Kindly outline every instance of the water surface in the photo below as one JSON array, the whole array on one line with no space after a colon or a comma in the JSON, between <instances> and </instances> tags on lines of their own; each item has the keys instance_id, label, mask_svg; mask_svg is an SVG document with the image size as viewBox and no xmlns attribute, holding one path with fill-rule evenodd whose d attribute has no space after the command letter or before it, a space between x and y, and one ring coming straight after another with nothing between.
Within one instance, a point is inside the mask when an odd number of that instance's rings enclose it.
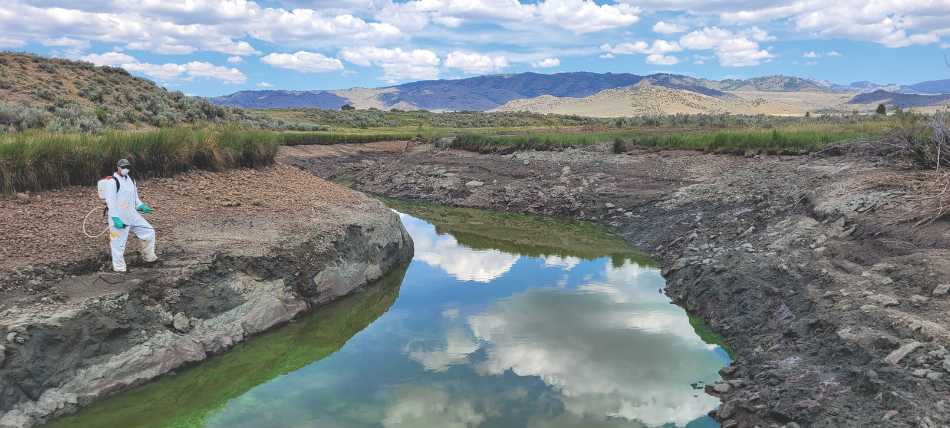
<instances>
[{"instance_id":1,"label":"water surface","mask_svg":"<svg viewBox=\"0 0 950 428\"><path fill-rule=\"evenodd\" d=\"M698 382L710 383L718 379L717 370L729 361L727 353L705 334L700 338L687 314L662 294L663 279L656 267L615 238L586 223L429 206L396 205L403 222L415 242L415 258L407 268L399 270L363 292L327 306L286 327L261 336L192 369L97 404L78 415L58 421L59 426L254 427L564 427L717 426L707 415L719 402L696 387Z\"/></svg>"}]
</instances>

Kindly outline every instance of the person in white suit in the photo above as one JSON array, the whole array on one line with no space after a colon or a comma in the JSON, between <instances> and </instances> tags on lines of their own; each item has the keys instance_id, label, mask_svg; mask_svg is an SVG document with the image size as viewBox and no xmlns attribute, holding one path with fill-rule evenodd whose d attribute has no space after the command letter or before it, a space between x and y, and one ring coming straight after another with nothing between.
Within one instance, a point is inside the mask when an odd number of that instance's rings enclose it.
<instances>
[{"instance_id":1,"label":"person in white suit","mask_svg":"<svg viewBox=\"0 0 950 428\"><path fill-rule=\"evenodd\" d=\"M124 158L118 161L115 173L99 181L98 188L100 197L105 200L107 206L112 263L114 272L127 272L124 254L130 231L139 239L143 241L142 255L145 262L155 262L158 258L155 252L156 240L155 229L140 215L153 212L152 208L141 200L134 180L130 175L130 162Z\"/></svg>"}]
</instances>

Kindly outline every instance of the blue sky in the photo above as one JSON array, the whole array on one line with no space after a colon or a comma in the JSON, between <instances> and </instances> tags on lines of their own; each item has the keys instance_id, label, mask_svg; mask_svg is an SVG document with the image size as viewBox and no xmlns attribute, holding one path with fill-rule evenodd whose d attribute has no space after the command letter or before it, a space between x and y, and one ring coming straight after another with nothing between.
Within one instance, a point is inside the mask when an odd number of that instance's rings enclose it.
<instances>
[{"instance_id":1,"label":"blue sky","mask_svg":"<svg viewBox=\"0 0 950 428\"><path fill-rule=\"evenodd\" d=\"M848 0L828 1L714 0L703 1L565 0L257 0L8 0L0 10L0 49L32 52L122 67L172 89L196 95L218 95L246 89L337 89L357 86L378 87L408 81L530 71L545 73L573 71L648 73L667 72L716 79L785 74L843 83L862 80L903 84L950 77L944 56L950 55L950 0Z\"/></svg>"}]
</instances>

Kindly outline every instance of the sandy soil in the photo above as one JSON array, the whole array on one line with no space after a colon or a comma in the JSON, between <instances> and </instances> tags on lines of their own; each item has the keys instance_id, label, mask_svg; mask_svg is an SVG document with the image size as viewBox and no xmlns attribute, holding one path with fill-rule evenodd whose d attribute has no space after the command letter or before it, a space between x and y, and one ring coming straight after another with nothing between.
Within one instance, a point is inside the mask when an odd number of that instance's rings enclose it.
<instances>
[{"instance_id":1,"label":"sandy soil","mask_svg":"<svg viewBox=\"0 0 950 428\"><path fill-rule=\"evenodd\" d=\"M809 426L832 427L885 426L950 427L950 352L950 220L914 226L926 198L928 174L904 169L874 154L874 148L859 145L833 149L813 156L748 158L675 151L611 154L609 145L553 152L522 152L509 155L483 155L419 145L404 153L394 145L354 147L308 147L297 153L295 163L320 175L345 182L361 190L398 198L587 219L609 225L633 244L663 260L669 296L707 321L735 351L734 365L722 372L727 382L709 389L724 401L716 416L727 426Z\"/></svg>"}]
</instances>

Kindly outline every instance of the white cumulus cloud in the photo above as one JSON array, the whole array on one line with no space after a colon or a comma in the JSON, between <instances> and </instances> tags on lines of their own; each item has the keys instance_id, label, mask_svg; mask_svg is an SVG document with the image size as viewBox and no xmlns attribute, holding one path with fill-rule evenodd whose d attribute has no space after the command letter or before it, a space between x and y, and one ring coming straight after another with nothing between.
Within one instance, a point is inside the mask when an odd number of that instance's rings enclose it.
<instances>
[{"instance_id":1,"label":"white cumulus cloud","mask_svg":"<svg viewBox=\"0 0 950 428\"><path fill-rule=\"evenodd\" d=\"M536 61L532 62L532 67L537 68L551 68L556 67L560 65L560 59L556 57L549 57Z\"/></svg>"},{"instance_id":2,"label":"white cumulus cloud","mask_svg":"<svg viewBox=\"0 0 950 428\"><path fill-rule=\"evenodd\" d=\"M261 61L274 67L294 70L305 73L317 73L335 71L343 69L342 62L335 58L329 58L322 54L318 53L303 51L298 51L294 53L272 53L261 57Z\"/></svg>"},{"instance_id":3,"label":"white cumulus cloud","mask_svg":"<svg viewBox=\"0 0 950 428\"><path fill-rule=\"evenodd\" d=\"M774 57L768 50L761 48L758 42L772 39L766 32L756 27L750 28L737 32L717 27L706 27L689 33L680 38L679 45L686 49L697 50L712 50L721 65L729 67L740 67L757 65Z\"/></svg>"},{"instance_id":4,"label":"white cumulus cloud","mask_svg":"<svg viewBox=\"0 0 950 428\"><path fill-rule=\"evenodd\" d=\"M503 56L491 56L472 52L458 51L452 51L447 56L444 65L448 68L458 69L470 74L476 74L497 73L509 65L507 59Z\"/></svg>"},{"instance_id":5,"label":"white cumulus cloud","mask_svg":"<svg viewBox=\"0 0 950 428\"><path fill-rule=\"evenodd\" d=\"M651 54L646 57L646 61L648 64L663 65L675 65L680 61L674 56L670 56L659 54Z\"/></svg>"},{"instance_id":6,"label":"white cumulus cloud","mask_svg":"<svg viewBox=\"0 0 950 428\"><path fill-rule=\"evenodd\" d=\"M230 84L242 84L248 79L239 69L219 66L207 62L193 61L182 64L171 63L157 64L139 62L136 58L121 52L109 52L100 54L88 54L79 59L90 62L96 65L121 67L131 72L137 72L161 81L189 81L195 78L206 78L218 80Z\"/></svg>"},{"instance_id":7,"label":"white cumulus cloud","mask_svg":"<svg viewBox=\"0 0 950 428\"><path fill-rule=\"evenodd\" d=\"M440 61L438 55L431 50L423 49L404 50L400 48L359 47L361 48L344 48L340 53L341 58L356 65L365 66L375 65L383 69L382 80L392 83L405 80L421 80L438 78Z\"/></svg>"},{"instance_id":8,"label":"white cumulus cloud","mask_svg":"<svg viewBox=\"0 0 950 428\"><path fill-rule=\"evenodd\" d=\"M644 41L626 42L614 45L604 44L600 48L605 54L601 57L611 58L615 55L627 55L642 54L646 55L645 61L649 64L660 65L673 65L679 62L679 58L666 54L683 51L683 47L677 42L658 39L651 44Z\"/></svg>"},{"instance_id":9,"label":"white cumulus cloud","mask_svg":"<svg viewBox=\"0 0 950 428\"><path fill-rule=\"evenodd\" d=\"M663 21L658 21L652 28L654 32L667 35L685 32L688 29L683 25L674 23L670 23Z\"/></svg>"}]
</instances>

